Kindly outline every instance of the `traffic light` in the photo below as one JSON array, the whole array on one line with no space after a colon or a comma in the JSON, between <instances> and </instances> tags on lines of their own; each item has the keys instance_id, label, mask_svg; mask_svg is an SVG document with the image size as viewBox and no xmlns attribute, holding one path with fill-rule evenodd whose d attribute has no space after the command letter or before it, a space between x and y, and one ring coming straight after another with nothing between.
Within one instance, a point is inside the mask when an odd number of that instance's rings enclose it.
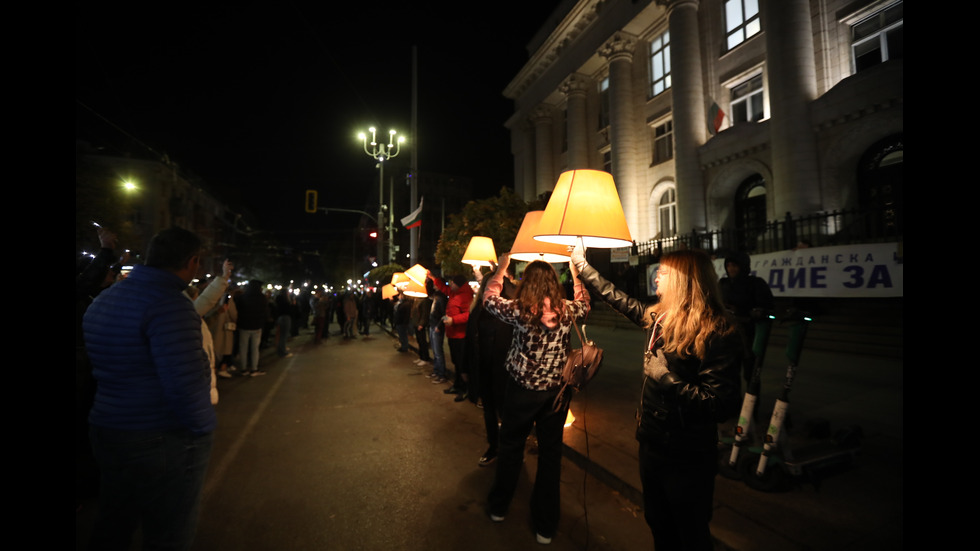
<instances>
[{"instance_id":1,"label":"traffic light","mask_svg":"<svg viewBox=\"0 0 980 551\"><path fill-rule=\"evenodd\" d=\"M317 207L318 194L316 190L306 190L305 201L304 208L306 213L316 213Z\"/></svg>"}]
</instances>

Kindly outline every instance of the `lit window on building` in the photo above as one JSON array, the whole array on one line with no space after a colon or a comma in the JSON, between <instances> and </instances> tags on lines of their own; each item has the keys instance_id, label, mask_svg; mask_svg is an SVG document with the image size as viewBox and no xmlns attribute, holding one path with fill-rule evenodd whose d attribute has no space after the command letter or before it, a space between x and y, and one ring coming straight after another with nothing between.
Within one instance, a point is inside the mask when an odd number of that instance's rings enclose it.
<instances>
[{"instance_id":1,"label":"lit window on building","mask_svg":"<svg viewBox=\"0 0 980 551\"><path fill-rule=\"evenodd\" d=\"M855 73L891 59L903 59L903 2L898 2L851 26L852 42L852 52Z\"/></svg>"},{"instance_id":2,"label":"lit window on building","mask_svg":"<svg viewBox=\"0 0 980 551\"><path fill-rule=\"evenodd\" d=\"M650 59L650 97L657 96L670 88L671 83L670 48L669 31L657 37L651 42L650 50L651 54Z\"/></svg>"},{"instance_id":3,"label":"lit window on building","mask_svg":"<svg viewBox=\"0 0 980 551\"><path fill-rule=\"evenodd\" d=\"M653 129L653 164L658 164L664 162L673 158L673 149L672 120L656 126Z\"/></svg>"},{"instance_id":4,"label":"lit window on building","mask_svg":"<svg viewBox=\"0 0 980 551\"><path fill-rule=\"evenodd\" d=\"M760 32L761 24L758 0L725 0L726 39L727 49L731 50L751 37Z\"/></svg>"},{"instance_id":5,"label":"lit window on building","mask_svg":"<svg viewBox=\"0 0 980 551\"><path fill-rule=\"evenodd\" d=\"M658 207L658 225L660 236L664 238L673 236L677 234L676 217L676 192L674 188L670 188L661 195Z\"/></svg>"},{"instance_id":6,"label":"lit window on building","mask_svg":"<svg viewBox=\"0 0 980 551\"><path fill-rule=\"evenodd\" d=\"M609 104L609 78L607 77L601 80L599 84L599 103L600 107L598 128L601 129L608 127L610 123Z\"/></svg>"},{"instance_id":7,"label":"lit window on building","mask_svg":"<svg viewBox=\"0 0 980 551\"><path fill-rule=\"evenodd\" d=\"M762 75L760 74L747 81L732 88L731 93L731 114L730 119L733 125L742 122L756 122L764 119L764 103Z\"/></svg>"}]
</instances>

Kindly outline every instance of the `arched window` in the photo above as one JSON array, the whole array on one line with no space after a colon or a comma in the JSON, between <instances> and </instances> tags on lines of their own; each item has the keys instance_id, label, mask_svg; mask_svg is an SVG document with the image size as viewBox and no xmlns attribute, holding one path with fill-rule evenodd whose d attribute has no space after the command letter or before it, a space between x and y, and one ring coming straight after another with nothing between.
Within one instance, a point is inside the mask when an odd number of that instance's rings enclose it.
<instances>
[{"instance_id":1,"label":"arched window","mask_svg":"<svg viewBox=\"0 0 980 551\"><path fill-rule=\"evenodd\" d=\"M655 218L653 222L654 232L655 237L660 239L675 236L677 233L677 220L676 189L671 185L661 191L658 198L655 194L651 199L654 207Z\"/></svg>"},{"instance_id":2,"label":"arched window","mask_svg":"<svg viewBox=\"0 0 980 551\"><path fill-rule=\"evenodd\" d=\"M755 250L758 236L764 234L767 221L766 191L764 178L758 174L753 174L741 183L736 193L735 204L735 220L738 250L751 251Z\"/></svg>"},{"instance_id":3,"label":"arched window","mask_svg":"<svg viewBox=\"0 0 980 551\"><path fill-rule=\"evenodd\" d=\"M897 134L884 139L872 145L864 155L859 166L858 178L860 209L867 214L868 230L871 236L892 237L903 235L903 134Z\"/></svg>"}]
</instances>

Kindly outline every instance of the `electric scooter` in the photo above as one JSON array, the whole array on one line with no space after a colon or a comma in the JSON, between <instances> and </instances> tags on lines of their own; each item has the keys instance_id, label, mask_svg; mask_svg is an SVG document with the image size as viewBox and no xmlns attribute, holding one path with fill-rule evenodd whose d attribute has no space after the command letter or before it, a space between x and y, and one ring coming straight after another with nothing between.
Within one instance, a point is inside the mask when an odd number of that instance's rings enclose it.
<instances>
[{"instance_id":1,"label":"electric scooter","mask_svg":"<svg viewBox=\"0 0 980 551\"><path fill-rule=\"evenodd\" d=\"M734 431L734 438L730 452L722 456L719 472L727 478L738 480L742 478L742 473L737 466L740 452L750 444L755 437L754 418L761 390L761 372L770 335L774 316L767 312L755 312L753 317L756 317L752 350L754 358L753 373L746 390L737 424Z\"/></svg>"},{"instance_id":2,"label":"electric scooter","mask_svg":"<svg viewBox=\"0 0 980 551\"><path fill-rule=\"evenodd\" d=\"M838 432L831 442L820 443L794 451L789 445L788 437L785 430L789 408L789 395L798 365L808 325L812 320L806 313L794 310L788 313L787 320L792 324L785 356L789 362L784 385L774 407L770 422L764 438L764 444L760 454L753 451L745 455L738 466L747 485L761 491L774 491L784 487L790 476L799 476L818 468L835 464L850 463L857 452L863 434L859 427L849 427Z\"/></svg>"}]
</instances>

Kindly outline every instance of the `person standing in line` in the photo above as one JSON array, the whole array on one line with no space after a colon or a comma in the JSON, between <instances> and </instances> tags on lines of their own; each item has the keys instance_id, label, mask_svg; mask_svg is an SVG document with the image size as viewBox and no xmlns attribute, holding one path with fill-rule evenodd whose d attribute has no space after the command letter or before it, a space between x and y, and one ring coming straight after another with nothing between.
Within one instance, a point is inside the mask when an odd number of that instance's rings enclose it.
<instances>
[{"instance_id":1,"label":"person standing in line","mask_svg":"<svg viewBox=\"0 0 980 551\"><path fill-rule=\"evenodd\" d=\"M735 325L723 304L717 276L710 258L703 251L683 250L662 255L656 277L656 298L647 304L620 291L586 262L584 250L578 245L571 254L573 264L579 268L581 281L608 304L647 331L640 404L636 434L639 445L639 458L645 517L658 550L710 551L714 548L709 526L713 510L714 481L718 468L717 445L717 424L738 413L741 398L739 374L743 353L742 344Z\"/></svg>"},{"instance_id":2,"label":"person standing in line","mask_svg":"<svg viewBox=\"0 0 980 551\"><path fill-rule=\"evenodd\" d=\"M227 292L233 267L232 261L226 260L223 265L223 271L221 276L216 276L201 293L195 303L196 308L200 313L202 308L209 308L203 315L211 336L217 377L232 378L229 369L233 353L234 325L237 321L237 310L231 297ZM216 298L217 304L212 303Z\"/></svg>"},{"instance_id":3,"label":"person standing in line","mask_svg":"<svg viewBox=\"0 0 980 551\"><path fill-rule=\"evenodd\" d=\"M429 331L429 318L432 306L432 299L427 295L423 297L416 298L411 322L415 332L418 348L419 359L414 363L421 368L432 362L428 335Z\"/></svg>"},{"instance_id":4,"label":"person standing in line","mask_svg":"<svg viewBox=\"0 0 980 551\"><path fill-rule=\"evenodd\" d=\"M433 371L428 376L433 384L441 384L447 382L447 372L445 362L444 340L445 336L445 328L442 320L445 315L448 298L435 286L434 281L430 276L426 278L426 288L428 296L432 299L432 304L429 317L429 339L433 361Z\"/></svg>"},{"instance_id":5,"label":"person standing in line","mask_svg":"<svg viewBox=\"0 0 980 551\"><path fill-rule=\"evenodd\" d=\"M353 291L349 290L343 295L342 308L342 312L344 319L342 324L344 339L348 340L356 338L354 334L357 320L358 309L355 297Z\"/></svg>"},{"instance_id":6,"label":"person standing in line","mask_svg":"<svg viewBox=\"0 0 980 551\"><path fill-rule=\"evenodd\" d=\"M265 371L259 370L260 348L262 340L262 334L269 316L269 303L262 290L263 282L258 280L250 280L245 287L243 293L236 298L236 308L238 312L237 328L239 335L239 360L243 376L258 376L265 375Z\"/></svg>"},{"instance_id":7,"label":"person standing in line","mask_svg":"<svg viewBox=\"0 0 980 551\"><path fill-rule=\"evenodd\" d=\"M329 299L325 290L318 290L313 295L314 299L312 307L314 322L314 340L315 344L321 344L323 339L329 337L329 330L326 328L327 324L329 309Z\"/></svg>"},{"instance_id":8,"label":"person standing in line","mask_svg":"<svg viewBox=\"0 0 980 551\"><path fill-rule=\"evenodd\" d=\"M589 296L582 285L576 281L574 300L567 300L555 269L548 262L532 261L525 269L513 301L501 297L505 275L510 263L509 252L499 257L499 264L485 291L484 305L491 314L514 327L514 335L506 361L507 381L502 405L497 470L488 498L488 514L493 522L504 521L522 469L526 441L532 429L537 433L539 454L531 501L532 522L538 543L549 544L555 535L560 517L560 479L563 431L568 406L566 402L554 403L561 386L561 374L567 359L573 322L590 312ZM577 277L577 268L571 264L572 275Z\"/></svg>"},{"instance_id":9,"label":"person standing in line","mask_svg":"<svg viewBox=\"0 0 980 551\"><path fill-rule=\"evenodd\" d=\"M499 437L500 405L502 401L504 385L508 377L505 370L505 362L511 345L513 334L513 326L502 321L487 311L483 305L486 287L490 280L489 273L485 277L480 268L475 266L474 275L481 284L475 300L476 307L471 314L471 321L477 327L476 346L477 382L479 398L483 411L486 436L488 447L478 461L478 465L482 467L488 466L496 460L498 451ZM516 290L515 264L511 262L506 269L500 296L509 300L514 298Z\"/></svg>"},{"instance_id":10,"label":"person standing in line","mask_svg":"<svg viewBox=\"0 0 980 551\"><path fill-rule=\"evenodd\" d=\"M292 287L281 290L275 298L275 308L277 336L277 353L280 358L288 358L292 355L287 346L288 341L292 334L292 328L296 310L294 299L292 292Z\"/></svg>"},{"instance_id":11,"label":"person standing in line","mask_svg":"<svg viewBox=\"0 0 980 551\"><path fill-rule=\"evenodd\" d=\"M210 394L210 370L202 338L202 319L183 291L198 274L201 263L201 241L194 233L176 227L161 231L151 240L144 265L135 266L129 277L109 287L95 298L83 317L84 340L98 386L89 418L91 445L101 471L99 510L90 545L91 549L129 549L136 530L141 527L143 548L187 550L193 543L199 516L201 495L212 447L216 416Z\"/></svg>"},{"instance_id":12,"label":"person standing in line","mask_svg":"<svg viewBox=\"0 0 980 551\"><path fill-rule=\"evenodd\" d=\"M470 307L474 294L465 276L461 275L454 275L448 284L440 279L433 279L434 284L448 297L446 312L442 319L444 325L455 373L453 384L449 389L445 389L444 393L457 395L454 401L460 402L466 399L468 394L467 386L468 368L466 360L465 345L466 330L469 316Z\"/></svg>"},{"instance_id":13,"label":"person standing in line","mask_svg":"<svg viewBox=\"0 0 980 551\"><path fill-rule=\"evenodd\" d=\"M394 328L398 337L399 343L397 350L399 352L409 352L408 332L411 324L411 316L413 308L413 300L409 297L399 288L396 302L394 307L393 320Z\"/></svg>"}]
</instances>

